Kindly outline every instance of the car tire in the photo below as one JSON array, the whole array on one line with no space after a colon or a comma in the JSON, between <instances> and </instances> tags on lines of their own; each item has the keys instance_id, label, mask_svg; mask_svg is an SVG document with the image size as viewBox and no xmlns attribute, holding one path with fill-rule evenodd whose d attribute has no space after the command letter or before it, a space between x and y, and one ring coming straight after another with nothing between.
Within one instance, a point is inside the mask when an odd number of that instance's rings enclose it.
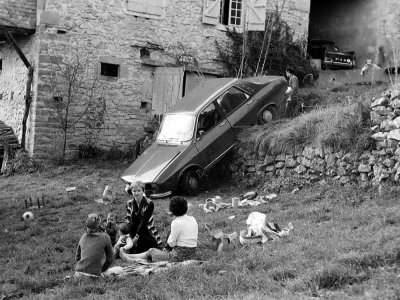
<instances>
[{"instance_id":1,"label":"car tire","mask_svg":"<svg viewBox=\"0 0 400 300\"><path fill-rule=\"evenodd\" d=\"M274 107L270 106L267 106L259 115L258 120L258 124L261 125L266 124L276 119L277 115L276 109Z\"/></svg>"},{"instance_id":2,"label":"car tire","mask_svg":"<svg viewBox=\"0 0 400 300\"><path fill-rule=\"evenodd\" d=\"M183 173L181 182L184 193L188 195L193 196L197 195L199 191L199 175L196 171L195 169L189 169Z\"/></svg>"}]
</instances>

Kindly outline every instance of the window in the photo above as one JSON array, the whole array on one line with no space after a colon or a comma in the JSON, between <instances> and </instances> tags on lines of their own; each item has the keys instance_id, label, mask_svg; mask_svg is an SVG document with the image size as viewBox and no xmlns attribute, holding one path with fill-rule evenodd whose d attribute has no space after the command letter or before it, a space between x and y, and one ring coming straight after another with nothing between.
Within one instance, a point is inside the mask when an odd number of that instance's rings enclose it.
<instances>
[{"instance_id":1,"label":"window","mask_svg":"<svg viewBox=\"0 0 400 300\"><path fill-rule=\"evenodd\" d=\"M149 59L150 57L150 50L149 52L148 48L144 47L145 48L141 48L140 51L140 58L143 59Z\"/></svg>"},{"instance_id":2,"label":"window","mask_svg":"<svg viewBox=\"0 0 400 300\"><path fill-rule=\"evenodd\" d=\"M198 120L197 131L197 137L205 133L215 126L222 119L215 106L212 102L211 104L206 107L201 113L199 116Z\"/></svg>"},{"instance_id":3,"label":"window","mask_svg":"<svg viewBox=\"0 0 400 300\"><path fill-rule=\"evenodd\" d=\"M140 17L156 19L164 19L166 12L166 0L122 0L122 7L125 14L132 15Z\"/></svg>"},{"instance_id":4,"label":"window","mask_svg":"<svg viewBox=\"0 0 400 300\"><path fill-rule=\"evenodd\" d=\"M114 77L118 77L119 75L119 65L115 64L105 63L101 62L101 69L100 74L104 76Z\"/></svg>"},{"instance_id":5,"label":"window","mask_svg":"<svg viewBox=\"0 0 400 300\"><path fill-rule=\"evenodd\" d=\"M266 5L266 0L204 0L203 13L203 23L208 24L215 25L218 29L225 30L227 26L231 27L235 27L240 30L245 22L246 28L250 31L265 31ZM246 19L243 18L246 14Z\"/></svg>"},{"instance_id":6,"label":"window","mask_svg":"<svg viewBox=\"0 0 400 300\"><path fill-rule=\"evenodd\" d=\"M239 26L243 23L241 22L242 18L242 11L243 9L242 0L221 0L220 7L220 16L219 23L221 24L228 25Z\"/></svg>"},{"instance_id":7,"label":"window","mask_svg":"<svg viewBox=\"0 0 400 300\"><path fill-rule=\"evenodd\" d=\"M231 87L230 89L220 96L217 100L217 102L225 114L228 114L234 110L241 104L245 102L248 98L249 96L240 90L234 87Z\"/></svg>"},{"instance_id":8,"label":"window","mask_svg":"<svg viewBox=\"0 0 400 300\"><path fill-rule=\"evenodd\" d=\"M168 115L168 114L164 116L159 133L157 137L157 141L162 141L168 143L180 143L191 139L193 135L195 120L195 115L172 114Z\"/></svg>"},{"instance_id":9,"label":"window","mask_svg":"<svg viewBox=\"0 0 400 300\"><path fill-rule=\"evenodd\" d=\"M0 72L2 69L2 59L0 59Z\"/></svg>"}]
</instances>

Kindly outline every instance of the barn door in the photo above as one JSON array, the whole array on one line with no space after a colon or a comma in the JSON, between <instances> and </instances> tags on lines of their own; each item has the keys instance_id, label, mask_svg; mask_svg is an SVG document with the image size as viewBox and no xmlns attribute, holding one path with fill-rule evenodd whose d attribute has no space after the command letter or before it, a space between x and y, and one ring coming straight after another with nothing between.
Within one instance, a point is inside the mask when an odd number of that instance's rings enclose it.
<instances>
[{"instance_id":1,"label":"barn door","mask_svg":"<svg viewBox=\"0 0 400 300\"><path fill-rule=\"evenodd\" d=\"M162 115L167 111L178 101L182 98L183 80L184 71L182 67L157 67L154 72L153 96L152 105L153 110L153 114L158 115Z\"/></svg>"}]
</instances>

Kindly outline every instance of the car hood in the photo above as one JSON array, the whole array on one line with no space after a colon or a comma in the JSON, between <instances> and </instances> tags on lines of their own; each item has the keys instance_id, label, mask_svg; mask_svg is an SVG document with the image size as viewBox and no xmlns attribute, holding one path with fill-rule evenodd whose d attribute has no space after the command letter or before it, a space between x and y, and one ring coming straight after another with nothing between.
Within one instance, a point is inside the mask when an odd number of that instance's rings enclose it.
<instances>
[{"instance_id":1,"label":"car hood","mask_svg":"<svg viewBox=\"0 0 400 300\"><path fill-rule=\"evenodd\" d=\"M132 182L136 180L140 180L146 183L154 182L156 178L165 167L180 153L188 146L186 145L178 145L172 144L154 143L131 164L121 177L125 182Z\"/></svg>"}]
</instances>

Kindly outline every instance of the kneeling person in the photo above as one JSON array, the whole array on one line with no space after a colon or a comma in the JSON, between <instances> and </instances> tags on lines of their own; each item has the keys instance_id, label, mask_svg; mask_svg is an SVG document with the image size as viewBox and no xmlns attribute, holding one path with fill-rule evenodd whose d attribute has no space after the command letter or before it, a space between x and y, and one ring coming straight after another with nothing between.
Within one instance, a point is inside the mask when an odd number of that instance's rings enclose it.
<instances>
[{"instance_id":1,"label":"kneeling person","mask_svg":"<svg viewBox=\"0 0 400 300\"><path fill-rule=\"evenodd\" d=\"M196 219L192 216L187 215L188 205L186 199L176 196L171 199L169 206L170 211L175 218L171 223L171 231L167 241L168 246L163 251L156 248L152 248L145 252L137 254L127 254L121 247L120 256L124 261L134 261L138 259L147 259L153 261L173 261L173 262L193 259L195 255L198 237L198 225Z\"/></svg>"}]
</instances>

